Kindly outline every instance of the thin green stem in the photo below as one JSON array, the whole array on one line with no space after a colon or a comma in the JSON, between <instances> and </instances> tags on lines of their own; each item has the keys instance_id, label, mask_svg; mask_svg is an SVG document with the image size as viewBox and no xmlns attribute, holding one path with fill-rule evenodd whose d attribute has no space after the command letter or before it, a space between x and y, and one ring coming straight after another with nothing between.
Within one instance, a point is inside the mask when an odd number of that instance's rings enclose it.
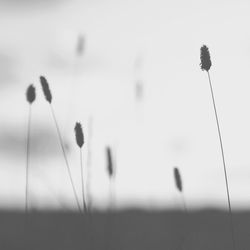
<instances>
[{"instance_id":1,"label":"thin green stem","mask_svg":"<svg viewBox=\"0 0 250 250\"><path fill-rule=\"evenodd\" d=\"M81 174L82 190L82 194L83 206L84 210L87 214L88 210L87 212L87 206L85 198L84 185L84 179L83 166L82 151L81 147L80 150L80 158Z\"/></svg>"},{"instance_id":2,"label":"thin green stem","mask_svg":"<svg viewBox=\"0 0 250 250\"><path fill-rule=\"evenodd\" d=\"M213 104L214 111L216 120L218 133L220 144L221 153L222 157L224 173L225 180L226 186L227 196L229 212L230 220L231 230L233 245L233 249L236 249L235 238L234 228L233 223L233 219L231 205L229 187L227 173L225 158L223 145L221 133L218 116L215 100L212 84L210 76L209 71L207 71L210 88Z\"/></svg>"},{"instance_id":3,"label":"thin green stem","mask_svg":"<svg viewBox=\"0 0 250 250\"><path fill-rule=\"evenodd\" d=\"M81 212L81 208L77 195L76 190L74 185L72 176L70 168L68 162L64 146L63 141L58 124L54 111L52 104L50 104L51 111L55 124L56 128L60 143L63 154L67 169L71 184L74 195L77 205L79 212Z\"/></svg>"},{"instance_id":4,"label":"thin green stem","mask_svg":"<svg viewBox=\"0 0 250 250\"><path fill-rule=\"evenodd\" d=\"M27 135L27 139L26 158L26 180L25 197L25 212L27 215L28 211L28 193L29 175L29 169L30 153L30 135L31 119L31 103L29 106L28 122Z\"/></svg>"}]
</instances>

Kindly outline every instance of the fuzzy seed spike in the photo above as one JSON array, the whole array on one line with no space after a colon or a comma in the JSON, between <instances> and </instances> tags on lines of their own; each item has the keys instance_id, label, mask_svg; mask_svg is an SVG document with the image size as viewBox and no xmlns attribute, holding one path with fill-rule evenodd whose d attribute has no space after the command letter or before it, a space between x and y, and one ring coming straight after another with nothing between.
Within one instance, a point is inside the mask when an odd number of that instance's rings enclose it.
<instances>
[{"instance_id":1,"label":"fuzzy seed spike","mask_svg":"<svg viewBox=\"0 0 250 250\"><path fill-rule=\"evenodd\" d=\"M35 87L31 84L30 84L27 89L26 93L26 97L27 101L31 104L35 101L36 96Z\"/></svg>"},{"instance_id":2,"label":"fuzzy seed spike","mask_svg":"<svg viewBox=\"0 0 250 250\"><path fill-rule=\"evenodd\" d=\"M175 167L174 169L174 173L175 183L177 188L181 193L183 188L182 186L182 182L180 173L177 167Z\"/></svg>"},{"instance_id":3,"label":"fuzzy seed spike","mask_svg":"<svg viewBox=\"0 0 250 250\"><path fill-rule=\"evenodd\" d=\"M107 168L108 174L110 178L114 175L114 170L113 165L112 154L111 149L108 145L106 148L107 164Z\"/></svg>"},{"instance_id":4,"label":"fuzzy seed spike","mask_svg":"<svg viewBox=\"0 0 250 250\"><path fill-rule=\"evenodd\" d=\"M77 145L81 148L83 146L84 142L84 137L81 124L82 123L76 122L74 130L75 130L75 134L76 140Z\"/></svg>"},{"instance_id":5,"label":"fuzzy seed spike","mask_svg":"<svg viewBox=\"0 0 250 250\"><path fill-rule=\"evenodd\" d=\"M200 50L200 61L201 59L200 66L202 70L204 70L209 71L212 64L211 62L209 49L208 48L206 45L203 45Z\"/></svg>"},{"instance_id":6,"label":"fuzzy seed spike","mask_svg":"<svg viewBox=\"0 0 250 250\"><path fill-rule=\"evenodd\" d=\"M52 97L51 93L47 79L43 76L40 76L40 80L42 87L44 95L47 101L50 103L52 102Z\"/></svg>"}]
</instances>

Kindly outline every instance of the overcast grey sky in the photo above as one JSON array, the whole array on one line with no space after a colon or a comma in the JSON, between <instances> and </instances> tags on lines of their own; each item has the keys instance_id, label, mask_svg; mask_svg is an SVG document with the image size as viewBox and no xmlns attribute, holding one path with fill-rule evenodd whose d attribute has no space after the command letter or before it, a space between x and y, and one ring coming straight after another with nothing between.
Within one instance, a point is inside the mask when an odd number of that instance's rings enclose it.
<instances>
[{"instance_id":1,"label":"overcast grey sky","mask_svg":"<svg viewBox=\"0 0 250 250\"><path fill-rule=\"evenodd\" d=\"M58 207L63 203L71 207L73 198L49 108L42 95L38 79L41 74L48 78L54 97L54 105L64 136L70 147L69 158L80 197L80 171L78 151L74 143L73 127L76 120L81 121L88 139L87 129L89 117L93 117L92 164L92 180L91 189L95 206L103 206L108 197L108 180L105 170L104 146L109 144L115 148L117 159L116 197L118 206L128 203L155 206L177 206L181 202L174 186L172 168L178 166L183 176L184 190L188 206L215 205L226 206L226 192L219 144L207 76L199 67L199 50L204 43L209 47L212 61L211 73L220 120L227 164L233 208L250 205L250 162L249 158L250 142L250 60L249 1L190 1L130 0L58 1L0 1L0 89L0 199L2 206L23 206L25 173L25 146L28 108L24 95L27 85L33 82L37 88L38 96L32 110L32 118L31 201L33 207ZM141 103L135 103L134 88L136 79L144 83L144 97ZM85 49L82 57L77 57L75 51L79 33L86 37ZM87 160L87 147L85 146L83 159ZM135 71L135 63L139 59L140 64Z\"/></svg>"}]
</instances>

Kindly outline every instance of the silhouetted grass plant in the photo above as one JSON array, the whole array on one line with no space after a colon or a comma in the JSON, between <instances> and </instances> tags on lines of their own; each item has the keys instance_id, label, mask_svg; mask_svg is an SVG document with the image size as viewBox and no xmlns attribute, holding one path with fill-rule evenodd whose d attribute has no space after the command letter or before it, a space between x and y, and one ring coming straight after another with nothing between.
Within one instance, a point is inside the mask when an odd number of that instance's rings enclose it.
<instances>
[{"instance_id":1,"label":"silhouetted grass plant","mask_svg":"<svg viewBox=\"0 0 250 250\"><path fill-rule=\"evenodd\" d=\"M36 97L36 93L35 88L32 84L28 86L26 93L26 99L29 104L28 118L27 137L26 160L26 179L25 198L25 211L27 214L28 210L28 198L29 172L30 151L30 137L31 123L32 107L32 103L35 101Z\"/></svg>"},{"instance_id":2,"label":"silhouetted grass plant","mask_svg":"<svg viewBox=\"0 0 250 250\"><path fill-rule=\"evenodd\" d=\"M177 189L180 194L182 199L183 207L185 214L185 219L189 218L188 217L188 210L185 199L183 187L183 183L180 171L179 170L177 167L174 167L173 173L174 173L175 184ZM187 233L188 233L185 226L187 224L189 224L188 221L185 220L183 221L184 227L180 228L185 231L182 234L180 242L181 249L185 249L185 247L184 246L187 239ZM179 250L179 247L178 248Z\"/></svg>"},{"instance_id":3,"label":"silhouetted grass plant","mask_svg":"<svg viewBox=\"0 0 250 250\"><path fill-rule=\"evenodd\" d=\"M112 156L112 152L110 147L108 145L106 148L107 164L107 172L110 179L114 178L114 169Z\"/></svg>"},{"instance_id":4,"label":"silhouetted grass plant","mask_svg":"<svg viewBox=\"0 0 250 250\"><path fill-rule=\"evenodd\" d=\"M86 191L86 196L88 205L88 209L91 210L92 204L91 187L91 180L92 156L92 146L93 128L93 118L91 115L88 120L88 130L87 147L87 174Z\"/></svg>"},{"instance_id":5,"label":"silhouetted grass plant","mask_svg":"<svg viewBox=\"0 0 250 250\"><path fill-rule=\"evenodd\" d=\"M40 80L42 88L45 98L48 102L50 106L50 108L53 118L56 128L59 139L59 140L63 154L63 155L66 165L68 173L72 188L73 192L77 205L79 212L81 212L81 208L77 195L76 190L74 185L72 176L71 172L67 158L65 149L63 141L59 127L55 114L52 104L52 95L47 80L44 76L40 76Z\"/></svg>"},{"instance_id":6,"label":"silhouetted grass plant","mask_svg":"<svg viewBox=\"0 0 250 250\"><path fill-rule=\"evenodd\" d=\"M232 213L230 197L229 186L227 174L227 170L226 165L224 151L223 143L221 133L220 125L216 105L213 88L211 79L209 71L212 65L211 61L210 54L208 47L204 44L200 49L200 57L201 63L200 61L200 66L202 70L207 72L210 89L215 116L217 127L218 134L220 145L220 149L222 158L224 174L226 187L227 196L229 213L230 219L231 232L232 236L233 248L236 249L235 237Z\"/></svg>"},{"instance_id":7,"label":"silhouetted grass plant","mask_svg":"<svg viewBox=\"0 0 250 250\"><path fill-rule=\"evenodd\" d=\"M107 172L109 179L110 185L109 183L110 191L110 208L112 211L114 204L114 180L115 176L114 167L114 162L112 152L112 150L110 146L106 146L106 152L107 168Z\"/></svg>"},{"instance_id":8,"label":"silhouetted grass plant","mask_svg":"<svg viewBox=\"0 0 250 250\"><path fill-rule=\"evenodd\" d=\"M177 190L180 192L182 199L184 211L187 213L188 212L186 204L185 197L183 191L183 185L181 175L179 170L176 166L174 169L174 177Z\"/></svg>"},{"instance_id":9,"label":"silhouetted grass plant","mask_svg":"<svg viewBox=\"0 0 250 250\"><path fill-rule=\"evenodd\" d=\"M84 136L81 123L77 122L76 122L74 130L75 132L75 136L76 142L80 150L80 159L81 175L82 189L82 193L83 209L86 214L88 230L88 235L89 249L92 249L93 243L94 242L93 235L93 229L92 216L87 205L85 195L84 180L83 165L82 152L82 148L85 142Z\"/></svg>"},{"instance_id":10,"label":"silhouetted grass plant","mask_svg":"<svg viewBox=\"0 0 250 250\"><path fill-rule=\"evenodd\" d=\"M114 185L115 175L114 161L111 147L110 146L106 146L105 150L106 156L106 165L107 163L106 169L109 180L109 203L108 222L106 234L106 248L107 250L112 249L113 238L114 226L114 220L115 218L113 213L115 205L115 189Z\"/></svg>"},{"instance_id":11,"label":"silhouetted grass plant","mask_svg":"<svg viewBox=\"0 0 250 250\"><path fill-rule=\"evenodd\" d=\"M81 173L82 191L83 211L84 210L87 214L87 210L88 212L85 196L85 194L84 189L85 191L84 184L84 180L83 165L82 152L82 148L84 144L84 137L81 124L78 122L76 122L75 127L74 129L75 133L76 142L79 148L80 152L80 161Z\"/></svg>"}]
</instances>

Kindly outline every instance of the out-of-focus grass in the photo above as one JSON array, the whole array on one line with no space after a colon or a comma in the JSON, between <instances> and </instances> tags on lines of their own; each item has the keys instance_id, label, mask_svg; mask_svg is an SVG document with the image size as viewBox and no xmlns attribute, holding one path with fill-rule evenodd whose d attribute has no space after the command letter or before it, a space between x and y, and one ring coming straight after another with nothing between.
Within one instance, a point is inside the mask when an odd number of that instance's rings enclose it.
<instances>
[{"instance_id":1,"label":"out-of-focus grass","mask_svg":"<svg viewBox=\"0 0 250 250\"><path fill-rule=\"evenodd\" d=\"M112 237L109 244L109 249L133 250L172 249L181 249L180 242L184 236L184 249L201 250L213 250L232 249L229 239L230 235L228 224L227 212L216 210L211 210L191 211L187 218L182 211L155 211L125 210L119 211L113 213L113 230L111 234L107 229L108 221L110 217L104 212L93 212L92 217L92 249L106 249L108 237ZM32 249L40 250L49 249L57 250L80 249L89 249L90 232L87 222L87 218L80 214L68 212L44 212L38 213L36 212L30 213L27 218L22 212L8 211L2 211L0 214L0 249L23 249L27 250ZM246 211L244 212L235 212L234 216L234 220L236 232L236 242L239 249L247 249L250 244L249 232L250 220L250 213Z\"/></svg>"}]
</instances>

